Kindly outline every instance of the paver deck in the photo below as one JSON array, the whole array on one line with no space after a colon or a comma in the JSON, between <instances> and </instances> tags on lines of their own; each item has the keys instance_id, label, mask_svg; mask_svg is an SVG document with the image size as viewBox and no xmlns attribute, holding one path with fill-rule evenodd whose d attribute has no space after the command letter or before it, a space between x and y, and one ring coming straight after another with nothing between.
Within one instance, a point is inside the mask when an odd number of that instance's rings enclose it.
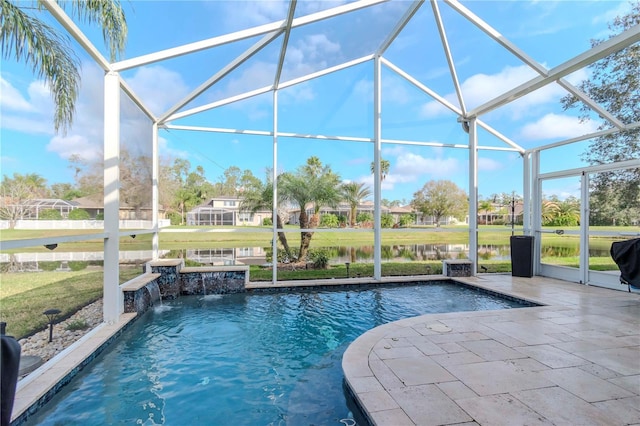
<instances>
[{"instance_id":1,"label":"paver deck","mask_svg":"<svg viewBox=\"0 0 640 426\"><path fill-rule=\"evenodd\" d=\"M536 302L546 306L507 310L425 315L384 325L369 331L352 343L343 356L343 367L346 382L370 422L375 425L600 425L640 425L640 294L606 289L539 277L521 278L508 275L482 275L456 280Z\"/></svg>"}]
</instances>

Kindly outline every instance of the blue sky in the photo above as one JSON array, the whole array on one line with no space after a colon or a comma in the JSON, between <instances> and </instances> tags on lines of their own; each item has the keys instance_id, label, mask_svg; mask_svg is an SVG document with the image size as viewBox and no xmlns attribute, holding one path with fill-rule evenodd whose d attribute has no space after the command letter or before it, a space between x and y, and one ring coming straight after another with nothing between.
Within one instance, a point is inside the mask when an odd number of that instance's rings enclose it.
<instances>
[{"instance_id":1,"label":"blue sky","mask_svg":"<svg viewBox=\"0 0 640 426\"><path fill-rule=\"evenodd\" d=\"M74 181L68 158L75 154L90 162L102 156L103 72L79 49L75 50L82 61L82 85L74 127L65 135L53 134L51 99L47 88L25 65L3 58L0 74L0 132L1 175L38 173L51 183ZM551 69L590 48L589 39L607 37L607 22L629 10L628 2L606 1L472 1L462 3L543 66ZM129 27L129 37L123 60L286 18L287 3L272 1L251 2L239 1L139 1L123 2ZM373 138L373 65L371 61L279 91L278 128L280 132ZM394 1L294 29L289 40L281 81L286 81L371 54L411 3L404 1ZM443 3L438 3L467 108L471 109L536 76L532 70ZM385 65L382 72L382 138L467 145L467 138L454 114ZM262 37L257 37L122 72L123 79L156 115L166 111ZM226 168L234 165L261 177L272 163L273 137L267 136L164 130L160 134L161 155L167 162L180 157L203 167L209 180L216 182ZM589 133L600 125L597 119L580 124L576 111L562 111L559 100L567 92L555 84L525 96L513 104L485 115L481 120L526 149ZM411 200L413 193L432 179L451 179L467 191L468 150L422 146L383 144L382 156L391 162L391 170L383 185L383 198ZM383 57L450 102L457 102L430 5L427 1L386 52ZM314 154L346 180L372 184L369 166L374 157L371 143L279 137L278 144L278 169L293 170ZM185 108L189 109L272 84L282 39L278 38ZM272 94L267 93L173 122L186 125L270 131L273 125ZM481 151L479 162L480 196L503 192L522 192L522 162L517 152ZM122 144L132 151L149 152L151 141L151 123L129 101L122 101ZM581 166L580 155L588 147L586 142L545 152L543 172ZM545 194L577 195L579 181L572 178L544 184ZM296 17L343 4L338 1L299 1ZM479 145L501 147L508 146L484 130L479 131ZM105 50L99 30L80 25L104 55ZM566 77L575 84L588 77L588 68Z\"/></svg>"}]
</instances>

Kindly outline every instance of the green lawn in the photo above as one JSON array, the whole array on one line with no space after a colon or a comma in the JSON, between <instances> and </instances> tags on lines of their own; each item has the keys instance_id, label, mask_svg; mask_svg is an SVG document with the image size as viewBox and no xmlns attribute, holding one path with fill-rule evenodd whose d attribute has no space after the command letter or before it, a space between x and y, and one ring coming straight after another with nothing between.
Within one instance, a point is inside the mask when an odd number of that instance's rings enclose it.
<instances>
[{"instance_id":1,"label":"green lawn","mask_svg":"<svg viewBox=\"0 0 640 426\"><path fill-rule=\"evenodd\" d=\"M43 312L49 309L58 309L62 311L59 318L67 318L85 306L102 297L103 287L103 271L90 271L88 272L49 272L27 273L3 273L0 289L0 321L7 322L7 334L21 339L47 327L47 320ZM125 282L140 274L140 268L120 268L120 283Z\"/></svg>"}]
</instances>

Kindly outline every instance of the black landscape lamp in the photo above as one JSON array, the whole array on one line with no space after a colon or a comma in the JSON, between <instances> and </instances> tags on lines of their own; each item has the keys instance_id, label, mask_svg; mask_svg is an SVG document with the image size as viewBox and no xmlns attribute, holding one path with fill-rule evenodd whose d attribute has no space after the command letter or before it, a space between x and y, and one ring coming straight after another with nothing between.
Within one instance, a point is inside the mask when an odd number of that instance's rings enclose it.
<instances>
[{"instance_id":1,"label":"black landscape lamp","mask_svg":"<svg viewBox=\"0 0 640 426\"><path fill-rule=\"evenodd\" d=\"M59 309L49 309L42 313L47 316L49 323L49 342L52 342L53 325L56 318L61 312Z\"/></svg>"},{"instance_id":2,"label":"black landscape lamp","mask_svg":"<svg viewBox=\"0 0 640 426\"><path fill-rule=\"evenodd\" d=\"M350 262L345 262L347 274L347 278L350 278L350 274L349 270L350 266Z\"/></svg>"}]
</instances>

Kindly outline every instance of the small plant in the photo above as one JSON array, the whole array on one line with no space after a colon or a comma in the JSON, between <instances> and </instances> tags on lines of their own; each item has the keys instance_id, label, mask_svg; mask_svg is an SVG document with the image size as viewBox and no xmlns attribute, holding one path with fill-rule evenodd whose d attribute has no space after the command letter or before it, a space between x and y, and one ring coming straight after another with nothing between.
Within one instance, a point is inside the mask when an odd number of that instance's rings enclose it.
<instances>
[{"instance_id":1,"label":"small plant","mask_svg":"<svg viewBox=\"0 0 640 426\"><path fill-rule=\"evenodd\" d=\"M77 319L68 323L66 327L67 330L72 331L84 330L88 328L89 328L89 326L86 321L87 320L81 319Z\"/></svg>"},{"instance_id":2,"label":"small plant","mask_svg":"<svg viewBox=\"0 0 640 426\"><path fill-rule=\"evenodd\" d=\"M320 225L321 227L332 228L337 228L339 225L339 221L338 217L334 214L328 213L330 214L323 214L321 217Z\"/></svg>"},{"instance_id":3,"label":"small plant","mask_svg":"<svg viewBox=\"0 0 640 426\"><path fill-rule=\"evenodd\" d=\"M263 226L272 226L273 224L272 218L268 217L264 217L266 218L263 218L262 223Z\"/></svg>"},{"instance_id":4,"label":"small plant","mask_svg":"<svg viewBox=\"0 0 640 426\"><path fill-rule=\"evenodd\" d=\"M90 215L86 210L82 209L75 209L70 212L69 211L68 219L71 220L88 220L90 219Z\"/></svg>"},{"instance_id":5,"label":"small plant","mask_svg":"<svg viewBox=\"0 0 640 426\"><path fill-rule=\"evenodd\" d=\"M317 249L309 252L309 257L312 262L315 269L327 269L329 262L329 255L326 250L322 249Z\"/></svg>"}]
</instances>

